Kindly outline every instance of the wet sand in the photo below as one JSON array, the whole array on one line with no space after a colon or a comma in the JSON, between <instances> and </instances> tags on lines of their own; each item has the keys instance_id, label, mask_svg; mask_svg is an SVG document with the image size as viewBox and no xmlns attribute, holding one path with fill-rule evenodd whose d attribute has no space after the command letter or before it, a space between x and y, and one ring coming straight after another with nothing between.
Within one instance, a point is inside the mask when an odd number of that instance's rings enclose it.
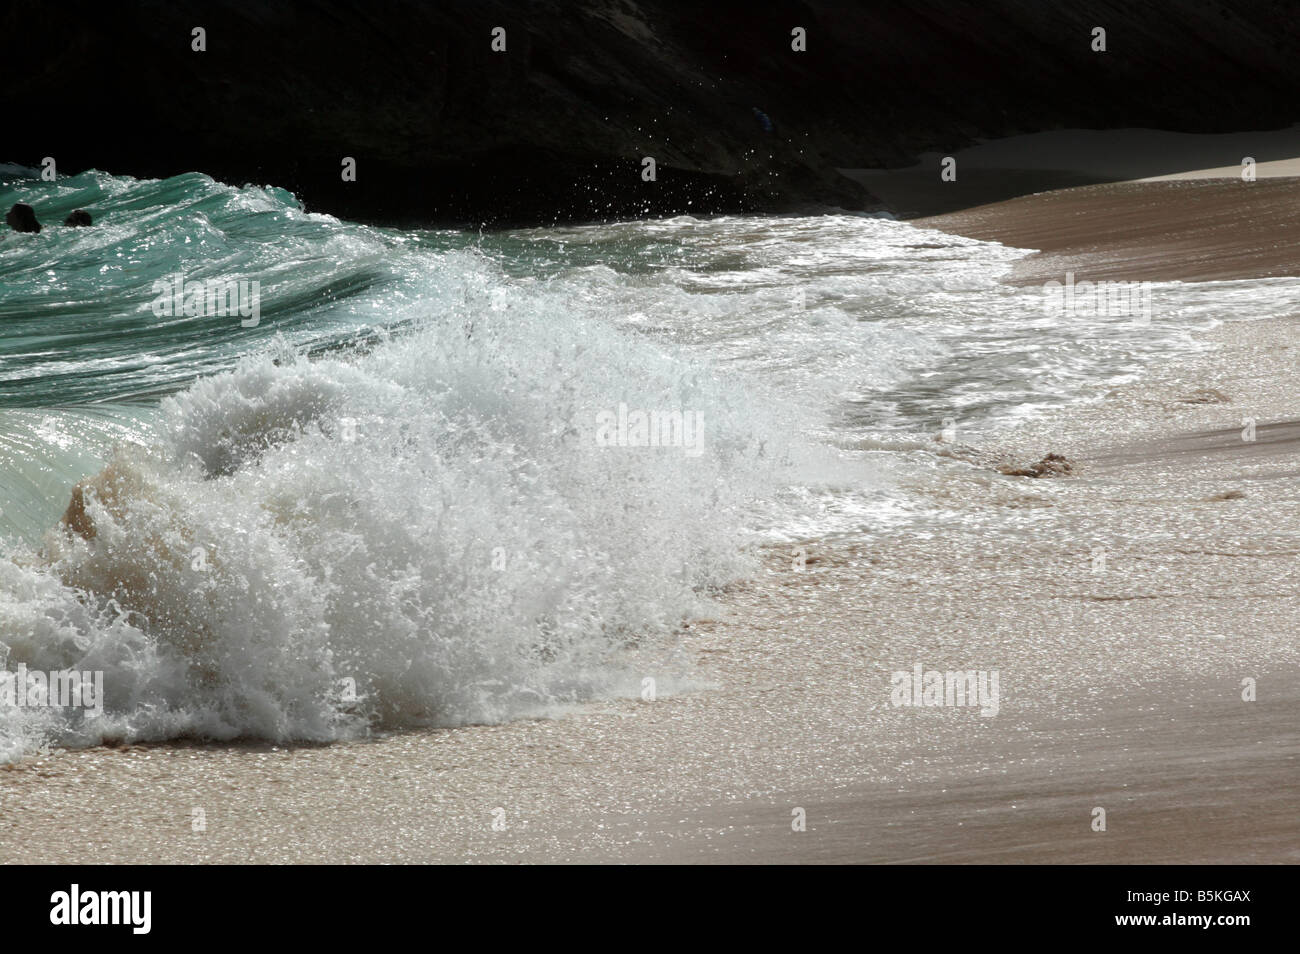
<instances>
[{"instance_id":1,"label":"wet sand","mask_svg":"<svg viewBox=\"0 0 1300 954\"><path fill-rule=\"evenodd\" d=\"M0 860L24 862L537 862L621 861L1094 863L1300 862L1300 649L1294 629L1300 588L1299 385L1300 321L1232 322L1202 335L1214 350L1152 367L1142 380L1097 392L1094 401L998 435L935 467L918 467L911 490L947 515L922 527L886 530L873 545L808 540L809 565L797 570L785 551L768 551L763 574L734 588L717 618L692 625L679 647L702 691L595 703L546 720L402 734L369 742L319 746L169 744L55 753L0 770ZM894 707L890 674L925 669L998 671L1001 693L996 716L971 707ZM1032 462L1049 451L1071 456L1076 474L1055 480L1008 477L995 470L1000 461ZM1241 439L1246 417L1257 420L1255 442ZM1106 831L1092 830L1096 808L1106 810ZM1254 680L1256 701L1243 701L1243 680ZM797 809L806 814L806 831L791 830Z\"/></svg>"}]
</instances>

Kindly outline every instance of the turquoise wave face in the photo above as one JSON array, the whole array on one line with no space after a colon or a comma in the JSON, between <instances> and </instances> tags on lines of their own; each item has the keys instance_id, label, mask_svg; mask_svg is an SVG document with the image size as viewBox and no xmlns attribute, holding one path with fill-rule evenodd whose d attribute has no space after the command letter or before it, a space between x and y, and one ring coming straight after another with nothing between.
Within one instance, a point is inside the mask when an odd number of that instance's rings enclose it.
<instances>
[{"instance_id":1,"label":"turquoise wave face","mask_svg":"<svg viewBox=\"0 0 1300 954\"><path fill-rule=\"evenodd\" d=\"M373 326L401 324L390 306L408 293L413 274L404 245L438 245L438 232L411 239L305 212L290 193L277 188L231 187L196 172L160 181L117 177L94 171L45 183L34 171L0 165L0 209L21 201L32 206L44 229L37 235L0 230L0 537L37 538L59 518L73 483L102 466L115 445L151 443L158 399L208 375L231 368L241 355L262 350L274 342L312 353L371 339ZM200 307L172 307L179 277L182 288L206 289L208 283L258 292L256 323L236 309ZM61 225L73 209L89 210L95 223L87 229Z\"/></svg>"},{"instance_id":2,"label":"turquoise wave face","mask_svg":"<svg viewBox=\"0 0 1300 954\"><path fill-rule=\"evenodd\" d=\"M304 212L290 193L280 189L226 186L198 173L162 180L138 180L91 172L49 183L21 176L0 180L0 207L23 201L33 207L44 228L40 235L4 232L0 242L0 406L33 407L156 398L231 363L275 335L309 347L335 344L372 318L375 301L361 302L360 294L397 279L392 252L404 242L399 236ZM174 290L177 277L190 289L211 283L258 290L260 301L256 325L244 314L218 308L156 308L164 283ZM77 208L90 210L95 222L91 228L68 228L60 223Z\"/></svg>"}]
</instances>

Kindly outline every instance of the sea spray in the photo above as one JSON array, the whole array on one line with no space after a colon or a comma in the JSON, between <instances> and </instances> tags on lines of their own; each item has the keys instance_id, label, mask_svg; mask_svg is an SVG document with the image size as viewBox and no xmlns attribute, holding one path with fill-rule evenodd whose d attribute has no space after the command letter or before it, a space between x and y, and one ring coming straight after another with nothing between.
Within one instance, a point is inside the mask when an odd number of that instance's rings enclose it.
<instances>
[{"instance_id":1,"label":"sea spray","mask_svg":"<svg viewBox=\"0 0 1300 954\"><path fill-rule=\"evenodd\" d=\"M786 438L743 389L636 336L607 327L578 327L556 299L520 293L477 310L472 331L458 316L432 319L360 356L314 360L284 350L247 359L231 372L206 378L162 404L156 447L123 449L87 487L85 509L94 536L53 530L43 544L48 566L7 564L0 576L0 631L13 659L105 670L105 716L95 724L26 721L5 725L11 754L40 740L71 744L103 737L160 738L182 734L324 740L357 736L376 728L495 721L639 684L640 674L625 673L625 648L662 638L707 602L710 592L749 567L743 515L747 499L774 493L781 477L775 453ZM622 402L635 406L669 403L705 413L711 429L700 455L662 455L657 448L613 448L595 439L595 410ZM37 599L17 599L23 589L41 591Z\"/></svg>"}]
</instances>

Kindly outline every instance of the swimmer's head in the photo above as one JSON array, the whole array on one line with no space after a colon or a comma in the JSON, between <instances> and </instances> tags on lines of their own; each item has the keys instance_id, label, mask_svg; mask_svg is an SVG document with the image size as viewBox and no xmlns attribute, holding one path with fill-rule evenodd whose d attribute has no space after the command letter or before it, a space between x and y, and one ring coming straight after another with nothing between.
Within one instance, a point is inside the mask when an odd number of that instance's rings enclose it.
<instances>
[{"instance_id":1,"label":"swimmer's head","mask_svg":"<svg viewBox=\"0 0 1300 954\"><path fill-rule=\"evenodd\" d=\"M17 203L6 213L6 223L14 230L19 232L40 233L41 227L35 216L34 211L31 206L23 203Z\"/></svg>"},{"instance_id":2,"label":"swimmer's head","mask_svg":"<svg viewBox=\"0 0 1300 954\"><path fill-rule=\"evenodd\" d=\"M84 210L78 209L70 213L63 222L65 226L73 227L92 226L92 218L90 214Z\"/></svg>"}]
</instances>

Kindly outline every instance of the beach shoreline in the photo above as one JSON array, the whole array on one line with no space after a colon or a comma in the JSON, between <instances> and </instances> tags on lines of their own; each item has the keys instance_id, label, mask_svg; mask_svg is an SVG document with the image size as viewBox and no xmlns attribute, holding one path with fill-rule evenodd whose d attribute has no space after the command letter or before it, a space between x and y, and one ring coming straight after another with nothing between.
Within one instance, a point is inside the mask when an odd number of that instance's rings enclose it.
<instances>
[{"instance_id":1,"label":"beach shoreline","mask_svg":"<svg viewBox=\"0 0 1300 954\"><path fill-rule=\"evenodd\" d=\"M1064 280L1068 271L1079 281L1168 281L1201 282L1269 278L1300 275L1299 217L1293 200L1300 188L1300 178L1276 177L1248 182L1240 179L1196 178L1102 184L1032 195L934 217L911 220L911 224L1037 251L1017 262L1007 281L1022 286Z\"/></svg>"},{"instance_id":2,"label":"beach shoreline","mask_svg":"<svg viewBox=\"0 0 1300 954\"><path fill-rule=\"evenodd\" d=\"M1292 478L1300 466L1294 357L1300 348L1300 320L1230 321L1199 335L1207 350L1154 365L1138 380L1097 390L1091 399L1000 432L913 489L946 515L923 528L884 532L872 544L806 540L803 568L782 548L767 549L761 574L734 587L716 618L691 624L679 641L701 691L594 702L549 719L396 734L369 741L321 745L168 743L54 752L0 768L0 861L25 863L668 862L1294 863L1300 860L1300 736L1293 719L1300 688L1293 606L1300 593L1300 510ZM1064 246L1049 268L1081 263L1085 278L1197 275L1183 242L1152 249L1140 263L1124 240L1107 247L1112 186L1017 200L1015 224L985 209L987 227L1022 237L1064 201L1102 210L1093 223L1095 252ZM998 672L1001 695L995 715L964 707L893 705L890 679L919 665L924 670ZM1073 461L1072 476L1037 480L998 473L997 461L1033 462L1051 452ZM1251 275L1245 255L1224 264L1236 278ZM1231 441L1247 417L1256 423L1256 439ZM1164 195L1164 184L1135 187L1141 195ZM1013 280L1046 275L1042 261ZM1250 233L1237 214L1237 244Z\"/></svg>"}]
</instances>

